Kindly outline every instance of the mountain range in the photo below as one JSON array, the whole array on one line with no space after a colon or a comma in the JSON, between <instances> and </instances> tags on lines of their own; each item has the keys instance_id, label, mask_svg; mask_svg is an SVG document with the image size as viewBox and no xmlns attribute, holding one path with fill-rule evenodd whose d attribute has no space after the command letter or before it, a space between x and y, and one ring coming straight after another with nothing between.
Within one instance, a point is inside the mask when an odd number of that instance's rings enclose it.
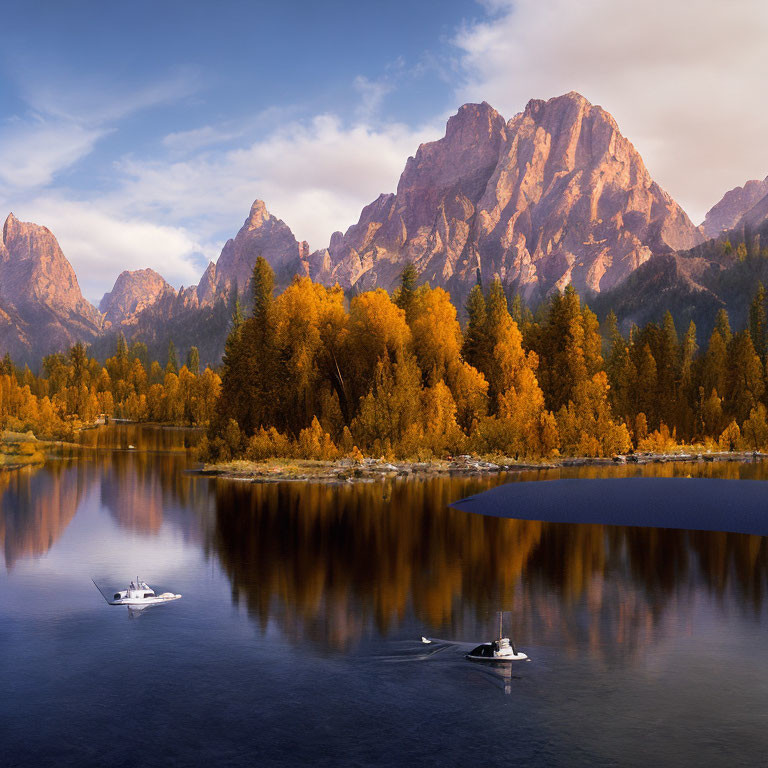
<instances>
[{"instance_id":1,"label":"mountain range","mask_svg":"<svg viewBox=\"0 0 768 768\"><path fill-rule=\"evenodd\" d=\"M96 309L82 297L75 273L49 229L7 216L0 245L0 352L31 363L78 340L92 344L96 354L109 354L117 332L148 344L151 353L161 357L171 337L180 349L197 344L204 362L217 362L222 353L233 294L247 292L253 263L260 254L272 264L280 289L298 273L329 285L338 283L348 294L377 287L393 290L407 261L415 263L421 281L446 288L460 307L474 284L500 278L510 294L518 293L533 307L551 292L573 284L600 312L614 306L624 323L645 321L670 308L683 320L698 318L703 323L713 307L747 305L758 267L722 247L727 232L750 241L751 251L760 254L760 229L768 219L768 179L749 182L726 193L698 227L651 177L635 147L621 133L612 115L575 92L547 100L533 100L508 122L488 104L465 104L449 119L442 139L424 144L406 162L395 193L383 194L363 208L358 223L333 234L327 247L314 252L257 199L238 234L226 242L216 263L209 264L197 285L176 290L152 269L124 271Z\"/></svg>"}]
</instances>

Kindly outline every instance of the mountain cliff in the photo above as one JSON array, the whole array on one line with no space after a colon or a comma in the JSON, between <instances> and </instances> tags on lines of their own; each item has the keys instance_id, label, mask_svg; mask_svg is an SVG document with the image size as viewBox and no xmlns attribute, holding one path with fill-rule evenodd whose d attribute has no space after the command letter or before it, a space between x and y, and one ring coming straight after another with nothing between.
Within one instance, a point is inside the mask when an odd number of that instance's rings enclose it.
<instances>
[{"instance_id":1,"label":"mountain cliff","mask_svg":"<svg viewBox=\"0 0 768 768\"><path fill-rule=\"evenodd\" d=\"M617 285L654 253L693 247L704 238L678 205L651 178L638 152L621 134L612 116L574 92L547 101L531 100L523 111L507 122L488 104L466 104L450 119L443 139L422 145L414 157L409 158L394 195L383 195L364 209L358 222L343 235L335 235L328 250L309 256L310 273L325 282L338 282L345 288L394 287L405 261L414 261L423 279L448 288L460 301L474 283L478 273L486 283L496 276L531 300L570 283L580 290L600 291Z\"/></svg>"},{"instance_id":2,"label":"mountain cliff","mask_svg":"<svg viewBox=\"0 0 768 768\"><path fill-rule=\"evenodd\" d=\"M118 277L112 290L103 296L99 305L99 310L104 316L104 323L114 326L134 324L139 314L155 303L166 293L176 294L176 290L158 273L150 268L132 271L124 271Z\"/></svg>"},{"instance_id":3,"label":"mountain cliff","mask_svg":"<svg viewBox=\"0 0 768 768\"><path fill-rule=\"evenodd\" d=\"M597 294L617 287L653 256L692 248L703 241L703 235L671 197L653 181L640 156L606 111L573 92L546 101L534 100L508 121L487 103L464 105L449 119L442 139L421 145L407 161L395 193L383 194L363 209L357 223L331 237L328 247L314 252L257 199L237 235L226 242L216 263L210 263L197 285L176 292L151 269L123 273L101 303L103 316L82 298L74 273L48 230L9 219L0 253L0 279L10 288L0 293L0 352L62 347L77 339L90 340L102 332L97 347L106 347L119 327L130 327L130 336L162 352L170 336L180 348L188 342L199 345L204 361L217 362L222 350L233 289L246 292L256 257L264 256L275 270L278 290L299 273L330 285L338 283L349 293L381 286L389 291L397 285L405 263L414 262L423 281L447 288L460 306L479 277L486 286L495 276L534 305L550 292L572 284L583 293ZM725 216L726 205L710 217L712 223ZM26 236L15 231L20 227L31 228Z\"/></svg>"},{"instance_id":4,"label":"mountain cliff","mask_svg":"<svg viewBox=\"0 0 768 768\"><path fill-rule=\"evenodd\" d=\"M210 263L195 292L197 302L202 305L211 304L216 298L224 295L236 286L241 293L247 289L257 256L263 256L270 263L275 272L278 285L285 286L296 273L306 274L307 270L303 263L309 252L308 243L297 241L288 226L269 212L262 200L255 200L249 214L235 238L227 241L216 264Z\"/></svg>"},{"instance_id":5,"label":"mountain cliff","mask_svg":"<svg viewBox=\"0 0 768 768\"><path fill-rule=\"evenodd\" d=\"M90 341L101 332L102 318L99 311L83 298L74 270L62 252L53 234L45 227L20 221L10 214L4 224L0 246L0 351L9 353L19 360L39 359L44 354L65 348L79 340Z\"/></svg>"}]
</instances>

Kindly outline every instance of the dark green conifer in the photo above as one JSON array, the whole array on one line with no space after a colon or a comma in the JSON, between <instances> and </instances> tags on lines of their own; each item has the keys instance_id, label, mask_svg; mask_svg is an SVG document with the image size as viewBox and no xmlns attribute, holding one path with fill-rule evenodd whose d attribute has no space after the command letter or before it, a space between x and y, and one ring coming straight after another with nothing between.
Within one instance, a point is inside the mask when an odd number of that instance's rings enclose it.
<instances>
[{"instance_id":1,"label":"dark green conifer","mask_svg":"<svg viewBox=\"0 0 768 768\"><path fill-rule=\"evenodd\" d=\"M765 360L766 348L766 294L762 282L759 282L757 288L750 305L749 314L749 332L756 352L761 359Z\"/></svg>"}]
</instances>

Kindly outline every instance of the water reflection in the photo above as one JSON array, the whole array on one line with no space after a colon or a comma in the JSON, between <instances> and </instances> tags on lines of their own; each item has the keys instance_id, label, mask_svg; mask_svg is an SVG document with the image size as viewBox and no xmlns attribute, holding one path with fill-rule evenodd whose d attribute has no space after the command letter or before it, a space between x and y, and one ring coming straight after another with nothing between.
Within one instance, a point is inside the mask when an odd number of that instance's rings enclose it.
<instances>
[{"instance_id":1,"label":"water reflection","mask_svg":"<svg viewBox=\"0 0 768 768\"><path fill-rule=\"evenodd\" d=\"M2 544L6 566L9 570L20 557L44 555L61 535L75 515L83 495L85 485L82 481L82 472L72 468L68 471L60 464L53 464L44 470L36 467L29 467L9 472L0 472L0 540Z\"/></svg>"},{"instance_id":2,"label":"water reflection","mask_svg":"<svg viewBox=\"0 0 768 768\"><path fill-rule=\"evenodd\" d=\"M578 468L484 477L400 478L382 483L332 485L288 483L250 484L200 478L184 473L190 462L184 449L198 438L194 433L122 426L84 434L87 447L39 468L0 474L0 532L7 570L24 557L41 557L51 550L91 493L100 501L99 510L121 530L158 538L169 530L222 567L233 597L262 633L275 626L291 642L310 644L318 651L349 651L370 636L392 637L415 626L442 637L482 641L492 629L495 610L506 610L518 644L526 648L556 644L575 657L585 651L605 661L635 655L684 626L701 600L736 608L750 621L762 619L768 573L766 538L745 535L589 525L577 526L469 515L448 507L450 502L508 481L577 477L686 476L767 479L765 463L685 464ZM85 559L92 541L79 545Z\"/></svg>"},{"instance_id":3,"label":"water reflection","mask_svg":"<svg viewBox=\"0 0 768 768\"><path fill-rule=\"evenodd\" d=\"M150 535L158 533L164 521L172 522L178 529L198 540L202 537L200 522L209 511L210 494L205 484L194 482L184 471L188 465L187 448L200 439L199 431L132 425L121 425L81 432L81 439L86 448L65 447L43 467L31 467L13 471L0 471L0 535L6 568L11 569L20 558L43 556L64 532L88 494L98 490L102 505L118 525L127 530ZM128 444L137 446L135 450L124 449Z\"/></svg>"},{"instance_id":4,"label":"water reflection","mask_svg":"<svg viewBox=\"0 0 768 768\"><path fill-rule=\"evenodd\" d=\"M216 485L216 522L212 545L231 582L233 596L264 629L274 619L288 638L313 641L323 648L345 650L368 633L390 634L410 613L433 631L481 639L490 627L488 619L496 609L510 610L520 643L562 643L574 654L589 648L594 655L632 654L660 636L668 613L680 622L702 591L720 599L731 592L743 608L758 614L762 606L768 572L768 552L764 538L746 535L588 525L578 526L468 515L446 508L447 502L496 481L492 479L450 479L393 482L385 498L379 485L339 486L284 484L246 486L219 481Z\"/></svg>"}]
</instances>

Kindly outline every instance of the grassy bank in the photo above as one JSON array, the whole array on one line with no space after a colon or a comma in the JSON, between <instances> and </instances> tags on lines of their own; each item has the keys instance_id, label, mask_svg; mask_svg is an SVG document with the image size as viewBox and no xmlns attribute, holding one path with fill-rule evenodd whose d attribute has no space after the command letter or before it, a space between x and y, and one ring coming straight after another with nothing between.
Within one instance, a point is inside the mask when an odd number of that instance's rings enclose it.
<instances>
[{"instance_id":1,"label":"grassy bank","mask_svg":"<svg viewBox=\"0 0 768 768\"><path fill-rule=\"evenodd\" d=\"M12 469L24 466L42 464L45 460L45 442L38 441L32 432L20 433L5 431L0 434L0 469Z\"/></svg>"}]
</instances>

